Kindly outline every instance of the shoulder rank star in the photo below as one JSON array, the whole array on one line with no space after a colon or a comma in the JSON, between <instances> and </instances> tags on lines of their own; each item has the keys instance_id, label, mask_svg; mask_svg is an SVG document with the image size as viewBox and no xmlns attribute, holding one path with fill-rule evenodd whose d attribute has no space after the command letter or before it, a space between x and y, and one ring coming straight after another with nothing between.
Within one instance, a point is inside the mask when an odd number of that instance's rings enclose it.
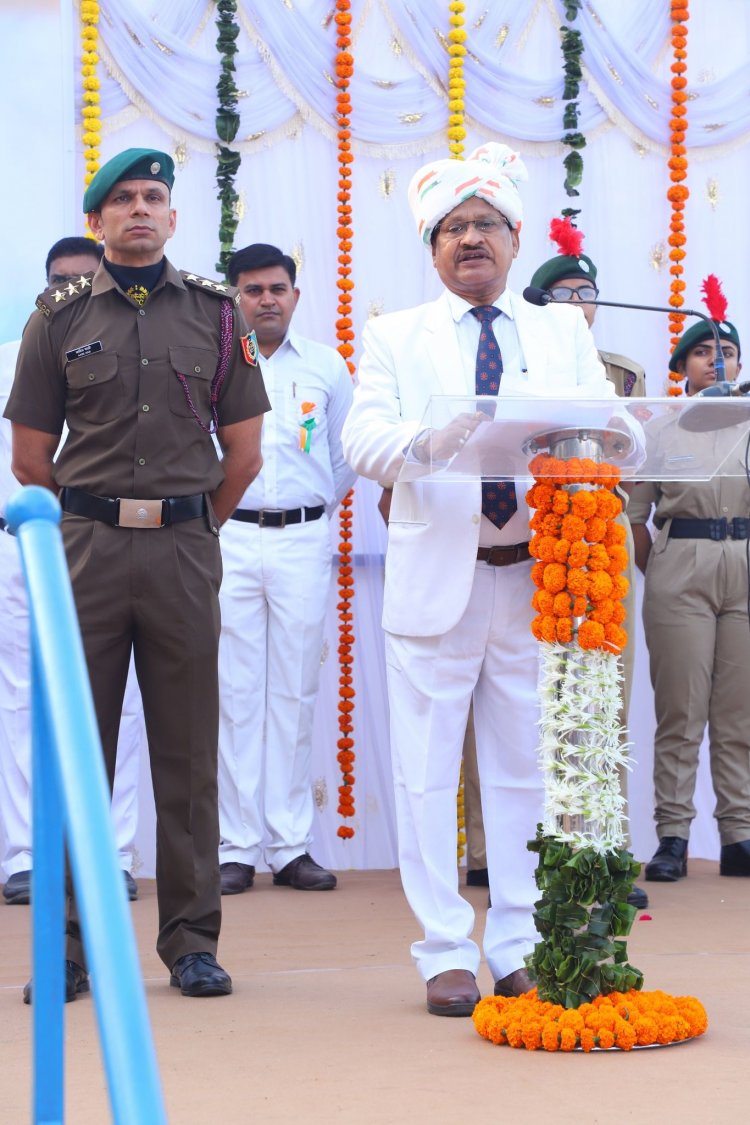
<instances>
[{"instance_id":1,"label":"shoulder rank star","mask_svg":"<svg viewBox=\"0 0 750 1125\"><path fill-rule=\"evenodd\" d=\"M255 332L253 330L244 336L240 336L240 342L244 359L250 365L255 367L258 363L258 346Z\"/></svg>"}]
</instances>

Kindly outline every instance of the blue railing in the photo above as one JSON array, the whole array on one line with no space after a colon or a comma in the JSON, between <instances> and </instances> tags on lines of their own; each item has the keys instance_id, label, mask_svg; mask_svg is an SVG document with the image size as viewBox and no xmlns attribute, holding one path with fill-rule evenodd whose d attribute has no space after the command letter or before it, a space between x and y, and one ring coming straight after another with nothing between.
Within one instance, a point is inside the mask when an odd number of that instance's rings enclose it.
<instances>
[{"instance_id":1,"label":"blue railing","mask_svg":"<svg viewBox=\"0 0 750 1125\"><path fill-rule=\"evenodd\" d=\"M11 529L17 534L30 607L32 667L33 913L34 1123L44 1125L63 1122L64 1039L63 1034L64 978L64 839L68 849L92 986L114 1121L119 1125L162 1125L166 1117L134 936L110 818L110 796L81 639L59 527L61 510L51 491L32 486L18 492L7 506L6 516Z\"/></svg>"}]
</instances>

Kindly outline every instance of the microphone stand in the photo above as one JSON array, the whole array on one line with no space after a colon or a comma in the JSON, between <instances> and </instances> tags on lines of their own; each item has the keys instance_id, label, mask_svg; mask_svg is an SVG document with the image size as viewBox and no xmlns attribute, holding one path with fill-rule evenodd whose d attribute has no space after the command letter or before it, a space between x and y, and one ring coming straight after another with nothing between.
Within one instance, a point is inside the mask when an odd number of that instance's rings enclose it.
<instances>
[{"instance_id":1,"label":"microphone stand","mask_svg":"<svg viewBox=\"0 0 750 1125\"><path fill-rule=\"evenodd\" d=\"M653 306L598 300L591 300L582 303L598 306L644 311L652 311L698 317L709 324L714 338L716 353L714 362L717 386L706 390L710 394L725 396L731 394L729 386L726 382L725 366L717 322L699 310L687 309L676 309L669 307ZM528 287L524 292L523 296L533 304L543 305L553 302L551 295L545 290ZM534 297L526 297L530 290Z\"/></svg>"}]
</instances>

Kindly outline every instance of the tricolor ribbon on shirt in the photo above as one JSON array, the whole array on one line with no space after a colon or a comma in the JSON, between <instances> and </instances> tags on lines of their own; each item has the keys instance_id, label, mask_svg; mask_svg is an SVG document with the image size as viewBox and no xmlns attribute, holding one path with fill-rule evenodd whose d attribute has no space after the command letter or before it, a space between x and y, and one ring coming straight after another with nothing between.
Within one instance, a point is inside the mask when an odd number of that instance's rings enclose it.
<instances>
[{"instance_id":1,"label":"tricolor ribbon on shirt","mask_svg":"<svg viewBox=\"0 0 750 1125\"><path fill-rule=\"evenodd\" d=\"M302 402L300 409L301 416L299 430L299 446L302 452L309 454L311 445L312 433L317 424L317 420L312 412L316 410L316 404L309 402Z\"/></svg>"}]
</instances>

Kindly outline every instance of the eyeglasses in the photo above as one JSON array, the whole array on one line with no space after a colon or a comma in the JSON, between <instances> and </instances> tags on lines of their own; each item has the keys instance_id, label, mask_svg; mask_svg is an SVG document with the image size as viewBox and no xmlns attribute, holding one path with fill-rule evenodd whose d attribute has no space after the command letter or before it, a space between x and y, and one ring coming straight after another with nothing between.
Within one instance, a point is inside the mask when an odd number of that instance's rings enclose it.
<instances>
[{"instance_id":1,"label":"eyeglasses","mask_svg":"<svg viewBox=\"0 0 750 1125\"><path fill-rule=\"evenodd\" d=\"M438 226L436 232L451 240L463 237L468 231L472 225L480 235L491 236L498 233L506 225L510 231L514 229L512 224L504 217L498 219L484 218L455 222Z\"/></svg>"},{"instance_id":2,"label":"eyeglasses","mask_svg":"<svg viewBox=\"0 0 750 1125\"><path fill-rule=\"evenodd\" d=\"M581 302L594 301L598 298L599 290L593 286L585 285L577 288L573 288L565 286L557 286L548 290L554 302L568 302L576 300Z\"/></svg>"}]
</instances>

